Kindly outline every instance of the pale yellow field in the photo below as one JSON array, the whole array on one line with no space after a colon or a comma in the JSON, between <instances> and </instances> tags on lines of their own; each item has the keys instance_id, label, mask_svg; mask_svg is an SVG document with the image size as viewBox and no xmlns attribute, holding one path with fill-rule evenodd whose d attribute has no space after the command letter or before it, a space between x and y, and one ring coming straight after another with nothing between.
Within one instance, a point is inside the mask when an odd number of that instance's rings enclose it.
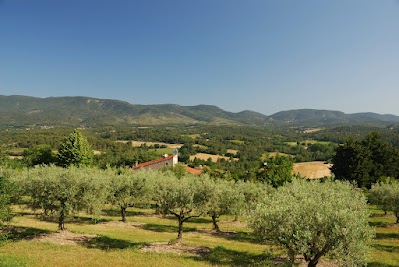
<instances>
[{"instance_id":1,"label":"pale yellow field","mask_svg":"<svg viewBox=\"0 0 399 267\"><path fill-rule=\"evenodd\" d=\"M181 148L182 146L182 144L172 144L160 142L153 142L137 141L119 140L115 142L123 143L127 143L132 142L132 146L136 147L140 147L141 145L146 144L147 146L156 145L154 144L163 145L167 146L167 148L174 148L172 149Z\"/></svg>"},{"instance_id":2,"label":"pale yellow field","mask_svg":"<svg viewBox=\"0 0 399 267\"><path fill-rule=\"evenodd\" d=\"M301 176L305 178L315 179L320 178L331 176L331 172L329 168L333 165L331 164L324 164L324 162L320 161L315 161L313 162L295 163L294 166L293 170L293 174L296 173L300 173Z\"/></svg>"},{"instance_id":3,"label":"pale yellow field","mask_svg":"<svg viewBox=\"0 0 399 267\"><path fill-rule=\"evenodd\" d=\"M229 157L217 155L208 154L204 153L197 153L196 155L190 156L190 159L191 161L195 159L196 158L203 160L208 160L208 158L211 158L213 162L217 162L218 159L222 159L229 160ZM233 159L236 161L238 161L238 159Z\"/></svg>"}]
</instances>

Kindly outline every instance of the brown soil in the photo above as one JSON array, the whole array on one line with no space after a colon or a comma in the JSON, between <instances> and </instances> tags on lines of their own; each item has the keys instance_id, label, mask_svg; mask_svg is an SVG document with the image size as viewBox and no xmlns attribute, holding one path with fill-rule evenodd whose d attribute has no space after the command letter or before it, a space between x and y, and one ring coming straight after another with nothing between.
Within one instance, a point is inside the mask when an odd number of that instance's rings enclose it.
<instances>
[{"instance_id":1,"label":"brown soil","mask_svg":"<svg viewBox=\"0 0 399 267\"><path fill-rule=\"evenodd\" d=\"M48 242L61 245L76 245L87 242L96 237L96 235L84 234L73 233L68 231L60 231L50 234L42 234L38 235L35 239L36 240L44 242Z\"/></svg>"},{"instance_id":2,"label":"brown soil","mask_svg":"<svg viewBox=\"0 0 399 267\"><path fill-rule=\"evenodd\" d=\"M212 250L209 247L201 246L188 245L180 242L175 244L171 244L164 242L156 242L142 248L141 251L144 252L166 253L170 253L180 255L184 253L185 254L189 254L195 256L202 256L208 253Z\"/></svg>"}]
</instances>

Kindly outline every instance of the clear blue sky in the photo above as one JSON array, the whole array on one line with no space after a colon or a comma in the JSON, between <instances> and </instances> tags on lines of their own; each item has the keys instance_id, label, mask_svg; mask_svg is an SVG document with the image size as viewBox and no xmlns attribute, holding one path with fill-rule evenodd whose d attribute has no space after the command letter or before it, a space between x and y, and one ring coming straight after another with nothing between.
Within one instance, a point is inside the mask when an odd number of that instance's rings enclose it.
<instances>
[{"instance_id":1,"label":"clear blue sky","mask_svg":"<svg viewBox=\"0 0 399 267\"><path fill-rule=\"evenodd\" d=\"M306 108L340 110L348 113L369 111L399 115L399 0L196 0L0 0L0 95L18 94L43 97L56 96L86 96L124 100L134 104L150 104L173 103L183 105L212 104L229 111L253 110L268 115L283 110Z\"/></svg>"}]
</instances>

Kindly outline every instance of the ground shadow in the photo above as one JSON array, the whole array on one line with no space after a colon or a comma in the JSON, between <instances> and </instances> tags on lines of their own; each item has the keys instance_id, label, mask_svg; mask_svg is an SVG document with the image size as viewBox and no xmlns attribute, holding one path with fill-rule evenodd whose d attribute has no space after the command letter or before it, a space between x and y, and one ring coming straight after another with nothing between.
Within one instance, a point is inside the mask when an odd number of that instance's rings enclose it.
<instances>
[{"instance_id":1,"label":"ground shadow","mask_svg":"<svg viewBox=\"0 0 399 267\"><path fill-rule=\"evenodd\" d=\"M369 220L369 225L373 227L380 227L385 228L389 226L389 223L385 222L375 221L377 222L370 222Z\"/></svg>"},{"instance_id":2,"label":"ground shadow","mask_svg":"<svg viewBox=\"0 0 399 267\"><path fill-rule=\"evenodd\" d=\"M376 239L383 239L392 238L399 239L399 233L376 233Z\"/></svg>"},{"instance_id":3,"label":"ground shadow","mask_svg":"<svg viewBox=\"0 0 399 267\"><path fill-rule=\"evenodd\" d=\"M396 265L384 264L385 263L374 262L370 262L366 264L368 265L366 266L371 267L397 267Z\"/></svg>"},{"instance_id":4,"label":"ground shadow","mask_svg":"<svg viewBox=\"0 0 399 267\"><path fill-rule=\"evenodd\" d=\"M107 209L102 211L104 215L108 216L119 217L121 218L121 211L119 210L111 209ZM126 212L126 216L128 217L139 216L146 215L146 213L138 211L131 211L127 210Z\"/></svg>"},{"instance_id":5,"label":"ground shadow","mask_svg":"<svg viewBox=\"0 0 399 267\"><path fill-rule=\"evenodd\" d=\"M221 231L219 232L215 232L214 235L225 239L234 241L252 243L259 244L260 242L261 241L252 234L248 232L239 231L237 232L225 232Z\"/></svg>"},{"instance_id":6,"label":"ground shadow","mask_svg":"<svg viewBox=\"0 0 399 267\"><path fill-rule=\"evenodd\" d=\"M124 240L111 238L109 237L103 236L99 236L97 237L84 242L83 245L84 246L88 248L101 249L101 250L122 249L130 248L134 249L139 249L147 245L148 245L148 243L142 242L132 242Z\"/></svg>"},{"instance_id":7,"label":"ground shadow","mask_svg":"<svg viewBox=\"0 0 399 267\"><path fill-rule=\"evenodd\" d=\"M148 230L158 232L164 232L177 233L178 231L178 227L173 225L169 225L157 224L149 223L142 226L140 227L146 230ZM183 232L192 232L197 231L197 228L189 227L183 227Z\"/></svg>"},{"instance_id":8,"label":"ground shadow","mask_svg":"<svg viewBox=\"0 0 399 267\"><path fill-rule=\"evenodd\" d=\"M194 217L187 220L188 223L192 223L207 224L212 224L212 219L210 218L198 217ZM168 215L163 218L166 219L170 220L175 221L177 220L175 216Z\"/></svg>"},{"instance_id":9,"label":"ground shadow","mask_svg":"<svg viewBox=\"0 0 399 267\"><path fill-rule=\"evenodd\" d=\"M99 218L85 217L75 216L71 216L73 217L68 217L65 221L65 223L83 224L94 224L107 222L111 221L111 219Z\"/></svg>"},{"instance_id":10,"label":"ground shadow","mask_svg":"<svg viewBox=\"0 0 399 267\"><path fill-rule=\"evenodd\" d=\"M16 241L26 239L33 239L35 238L39 235L51 233L52 231L37 228L29 227L11 227L9 228L4 230L7 234L7 239L10 240Z\"/></svg>"},{"instance_id":11,"label":"ground shadow","mask_svg":"<svg viewBox=\"0 0 399 267\"><path fill-rule=\"evenodd\" d=\"M273 260L276 256L269 253L257 254L227 249L222 246L218 246L213 249L207 254L202 257L191 257L198 261L206 261L214 265L237 266L286 266L287 262L285 261L274 262Z\"/></svg>"},{"instance_id":12,"label":"ground shadow","mask_svg":"<svg viewBox=\"0 0 399 267\"><path fill-rule=\"evenodd\" d=\"M398 253L399 251L399 246L384 245L378 244L373 244L372 247L378 250L382 251Z\"/></svg>"}]
</instances>

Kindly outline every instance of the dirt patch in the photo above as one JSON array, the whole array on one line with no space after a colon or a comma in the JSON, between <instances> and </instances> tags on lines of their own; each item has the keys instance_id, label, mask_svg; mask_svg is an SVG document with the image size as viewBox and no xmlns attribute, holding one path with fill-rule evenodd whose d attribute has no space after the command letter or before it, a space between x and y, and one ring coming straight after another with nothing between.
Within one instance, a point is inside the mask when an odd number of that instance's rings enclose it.
<instances>
[{"instance_id":1,"label":"dirt patch","mask_svg":"<svg viewBox=\"0 0 399 267\"><path fill-rule=\"evenodd\" d=\"M142 248L141 251L144 252L166 253L170 253L179 255L184 254L189 254L195 256L202 256L210 252L212 250L208 247L202 246L197 246L189 245L181 243L171 244L164 242L156 242Z\"/></svg>"},{"instance_id":2,"label":"dirt patch","mask_svg":"<svg viewBox=\"0 0 399 267\"><path fill-rule=\"evenodd\" d=\"M87 242L97 237L96 235L84 234L73 233L68 231L60 231L50 234L42 234L38 235L35 239L36 240L44 242L48 242L61 245L76 245Z\"/></svg>"}]
</instances>

